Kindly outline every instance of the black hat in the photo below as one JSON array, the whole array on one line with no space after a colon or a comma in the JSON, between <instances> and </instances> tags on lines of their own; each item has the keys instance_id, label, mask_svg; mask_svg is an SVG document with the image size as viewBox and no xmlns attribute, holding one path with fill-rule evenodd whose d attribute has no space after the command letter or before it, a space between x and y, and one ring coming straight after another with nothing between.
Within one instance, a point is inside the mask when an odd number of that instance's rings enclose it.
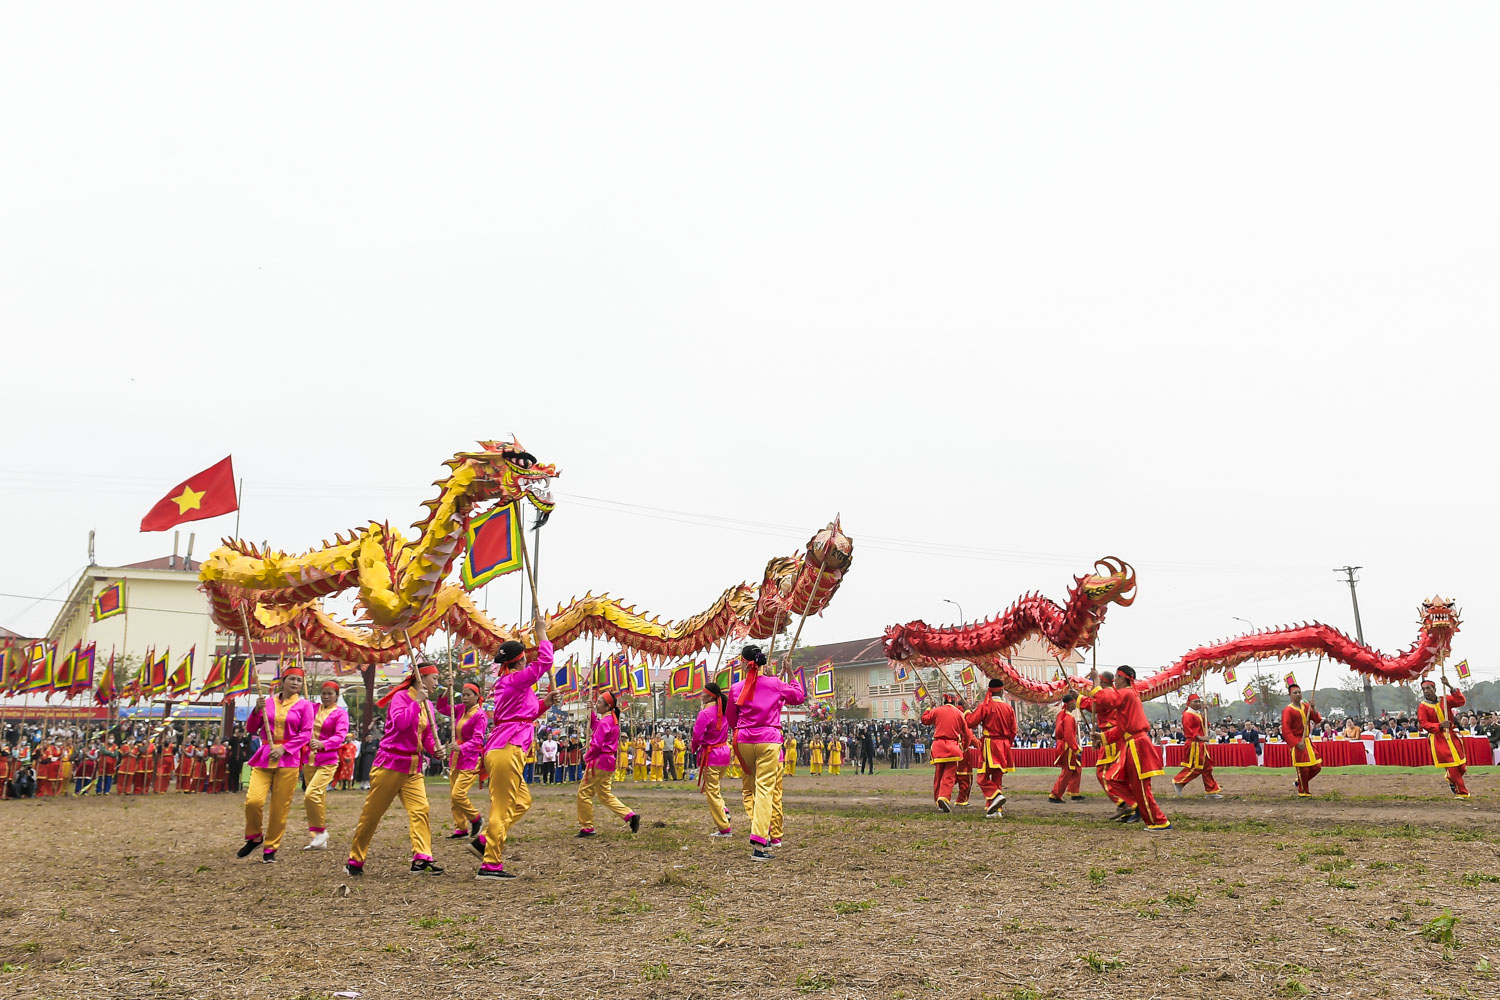
<instances>
[{"instance_id":1,"label":"black hat","mask_svg":"<svg viewBox=\"0 0 1500 1000\"><path fill-rule=\"evenodd\" d=\"M521 642L514 640L508 640L501 645L494 658L494 663L505 664L525 655L525 647Z\"/></svg>"}]
</instances>

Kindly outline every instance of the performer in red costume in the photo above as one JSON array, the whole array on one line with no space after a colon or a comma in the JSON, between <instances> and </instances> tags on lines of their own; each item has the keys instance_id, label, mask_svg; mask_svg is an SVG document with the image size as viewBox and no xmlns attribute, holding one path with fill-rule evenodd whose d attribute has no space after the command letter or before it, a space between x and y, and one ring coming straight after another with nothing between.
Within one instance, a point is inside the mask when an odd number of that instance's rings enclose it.
<instances>
[{"instance_id":1,"label":"performer in red costume","mask_svg":"<svg viewBox=\"0 0 1500 1000\"><path fill-rule=\"evenodd\" d=\"M1295 683L1291 683L1288 688L1290 703L1282 710L1281 737L1290 746L1292 763L1297 773L1296 785L1299 797L1311 797L1310 782L1321 771L1321 762L1311 741L1311 725L1323 721L1312 702L1303 703L1301 688Z\"/></svg>"},{"instance_id":2,"label":"performer in red costume","mask_svg":"<svg viewBox=\"0 0 1500 1000\"><path fill-rule=\"evenodd\" d=\"M963 758L958 765L954 802L955 806L965 807L969 805L974 775L983 765L981 745L972 728L966 727L967 743Z\"/></svg>"},{"instance_id":3,"label":"performer in red costume","mask_svg":"<svg viewBox=\"0 0 1500 1000\"><path fill-rule=\"evenodd\" d=\"M1172 826L1154 799L1150 779L1164 772L1159 752L1149 737L1149 725L1139 692L1134 689L1135 670L1126 664L1116 668L1113 689L1108 691L1096 686L1090 696L1094 704L1115 712L1116 723L1121 732L1121 750L1118 758L1108 769L1106 777L1127 799L1117 810L1116 819L1121 822L1143 821L1148 830L1168 830Z\"/></svg>"},{"instance_id":4,"label":"performer in red costume","mask_svg":"<svg viewBox=\"0 0 1500 1000\"><path fill-rule=\"evenodd\" d=\"M1049 795L1049 802L1062 803L1064 794L1070 795L1075 802L1085 799L1080 793L1081 771L1081 754L1078 736L1077 722L1072 713L1077 701L1077 695L1071 691L1064 695L1061 708L1055 721L1054 736L1057 751L1054 762L1059 767L1059 775Z\"/></svg>"},{"instance_id":5,"label":"performer in red costume","mask_svg":"<svg viewBox=\"0 0 1500 1000\"><path fill-rule=\"evenodd\" d=\"M986 818L1003 818L1002 808L1007 800L1002 791L1004 773L1014 771L1009 751L1016 734L1016 724L1014 710L999 697L1004 685L1000 679L990 679L985 699L964 717L967 726L981 725L984 733L982 763L977 780L986 798Z\"/></svg>"},{"instance_id":6,"label":"performer in red costume","mask_svg":"<svg viewBox=\"0 0 1500 1000\"><path fill-rule=\"evenodd\" d=\"M1207 797L1218 800L1223 798L1220 787L1214 777L1207 741L1207 729L1206 716L1201 695L1195 692L1188 696L1187 706L1182 713L1182 723L1187 752L1183 767L1173 779L1175 794L1181 796L1185 787L1201 775Z\"/></svg>"},{"instance_id":7,"label":"performer in red costume","mask_svg":"<svg viewBox=\"0 0 1500 1000\"><path fill-rule=\"evenodd\" d=\"M1437 695L1435 682L1425 678L1422 683L1423 700L1418 707L1418 724L1428 735L1434 767L1446 770L1451 790L1456 797L1467 800L1470 796L1464 780L1466 761L1463 755L1461 741L1455 737L1452 720L1455 709L1464 705L1467 701L1461 691L1451 689L1445 674L1442 679L1444 689L1451 692L1440 699Z\"/></svg>"},{"instance_id":8,"label":"performer in red costume","mask_svg":"<svg viewBox=\"0 0 1500 1000\"><path fill-rule=\"evenodd\" d=\"M935 767L933 789L937 808L944 813L952 812L952 791L957 775L957 768L964 756L968 739L964 713L952 695L944 695L942 704L926 710L921 717L922 724L934 726L931 759Z\"/></svg>"}]
</instances>

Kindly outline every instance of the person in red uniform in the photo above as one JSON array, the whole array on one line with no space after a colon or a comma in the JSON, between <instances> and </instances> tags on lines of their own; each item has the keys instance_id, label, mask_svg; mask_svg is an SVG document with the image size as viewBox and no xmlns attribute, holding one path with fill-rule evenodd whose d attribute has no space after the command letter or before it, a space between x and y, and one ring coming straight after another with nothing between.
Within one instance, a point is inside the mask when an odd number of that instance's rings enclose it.
<instances>
[{"instance_id":1,"label":"person in red uniform","mask_svg":"<svg viewBox=\"0 0 1500 1000\"><path fill-rule=\"evenodd\" d=\"M1282 739L1291 747L1291 758L1297 774L1296 786L1299 797L1311 797L1310 782L1321 771L1321 762L1312 744L1311 725L1323 722L1312 701L1303 703L1301 687L1293 682L1288 688L1290 703L1283 708L1281 727Z\"/></svg>"},{"instance_id":2,"label":"person in red uniform","mask_svg":"<svg viewBox=\"0 0 1500 1000\"><path fill-rule=\"evenodd\" d=\"M1142 821L1149 831L1170 830L1171 824L1155 800L1151 786L1151 778L1164 773L1161 757L1149 734L1149 725L1139 692L1134 688L1135 670L1126 664L1115 669L1113 689L1108 690L1095 686L1090 696L1094 704L1114 712L1114 721L1120 732L1120 754L1108 768L1106 778L1126 800L1118 807L1116 819L1123 823Z\"/></svg>"},{"instance_id":3,"label":"person in red uniform","mask_svg":"<svg viewBox=\"0 0 1500 1000\"><path fill-rule=\"evenodd\" d=\"M1456 797L1467 800L1471 797L1464 781L1466 766L1461 739L1455 735L1453 723L1454 710L1464 705L1466 700L1461 690L1452 690L1445 674L1442 678L1444 690L1452 692L1441 698L1437 696L1435 683L1429 678L1422 681L1423 700L1418 707L1418 724L1428 735L1434 767L1446 770L1450 789Z\"/></svg>"},{"instance_id":4,"label":"person in red uniform","mask_svg":"<svg viewBox=\"0 0 1500 1000\"><path fill-rule=\"evenodd\" d=\"M164 794L170 790L171 780L176 767L175 746L171 739L171 735L167 734L163 737L159 747L159 755L157 760L155 793Z\"/></svg>"},{"instance_id":5,"label":"person in red uniform","mask_svg":"<svg viewBox=\"0 0 1500 1000\"><path fill-rule=\"evenodd\" d=\"M49 741L42 745L37 755L37 798L56 796L60 783L61 763L61 751L55 743Z\"/></svg>"},{"instance_id":6,"label":"person in red uniform","mask_svg":"<svg viewBox=\"0 0 1500 1000\"><path fill-rule=\"evenodd\" d=\"M1207 797L1218 800L1223 798L1220 787L1214 777L1207 739L1206 715L1200 693L1194 692L1188 696L1187 705L1182 714L1182 724L1186 749L1186 755L1183 767L1173 779L1175 794L1181 796L1187 785L1201 775Z\"/></svg>"},{"instance_id":7,"label":"person in red uniform","mask_svg":"<svg viewBox=\"0 0 1500 1000\"><path fill-rule=\"evenodd\" d=\"M955 792L954 805L964 807L969 806L974 774L982 765L981 743L976 737L973 729L966 727L967 742L963 758L958 765Z\"/></svg>"},{"instance_id":8,"label":"person in red uniform","mask_svg":"<svg viewBox=\"0 0 1500 1000\"><path fill-rule=\"evenodd\" d=\"M1112 788L1106 776L1107 771L1119 756L1119 729L1114 723L1114 712L1095 704L1092 698L1085 697L1080 700L1080 708L1093 713L1095 721L1094 744L1099 750L1095 768L1097 781L1117 808L1122 802L1118 788ZM1113 688L1114 676L1112 671L1105 670L1099 673L1098 685L1107 691Z\"/></svg>"},{"instance_id":9,"label":"person in red uniform","mask_svg":"<svg viewBox=\"0 0 1500 1000\"><path fill-rule=\"evenodd\" d=\"M930 759L935 766L933 790L936 806L942 813L952 812L952 793L957 774L957 765L963 758L968 739L964 713L952 695L944 694L942 704L926 710L921 717L922 724L934 727Z\"/></svg>"},{"instance_id":10,"label":"person in red uniform","mask_svg":"<svg viewBox=\"0 0 1500 1000\"><path fill-rule=\"evenodd\" d=\"M1081 770L1081 754L1078 736L1077 722L1072 713L1077 701L1077 694L1069 690L1064 696L1054 727L1054 738L1057 751L1054 762L1059 767L1059 775L1047 799L1054 803L1063 803L1065 793L1075 801L1082 801L1084 796L1080 794Z\"/></svg>"},{"instance_id":11,"label":"person in red uniform","mask_svg":"<svg viewBox=\"0 0 1500 1000\"><path fill-rule=\"evenodd\" d=\"M207 776L204 787L205 793L222 793L226 790L228 770L227 762L228 754L228 747L221 739L209 745Z\"/></svg>"},{"instance_id":12,"label":"person in red uniform","mask_svg":"<svg viewBox=\"0 0 1500 1000\"><path fill-rule=\"evenodd\" d=\"M964 717L967 726L981 725L983 730L982 765L978 772L977 780L986 798L986 818L1003 818L1002 808L1007 800L1002 790L1004 773L1014 771L1009 751L1016 734L1015 712L999 696L1003 688L1003 681L993 678L989 683L985 698Z\"/></svg>"}]
</instances>

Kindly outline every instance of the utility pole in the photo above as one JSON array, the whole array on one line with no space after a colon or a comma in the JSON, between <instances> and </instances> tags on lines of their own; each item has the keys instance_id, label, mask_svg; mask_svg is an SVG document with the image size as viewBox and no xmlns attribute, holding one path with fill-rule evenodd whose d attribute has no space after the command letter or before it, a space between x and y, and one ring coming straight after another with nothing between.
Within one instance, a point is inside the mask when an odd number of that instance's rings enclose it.
<instances>
[{"instance_id":1,"label":"utility pole","mask_svg":"<svg viewBox=\"0 0 1500 1000\"><path fill-rule=\"evenodd\" d=\"M1335 568L1333 572L1345 574L1351 594L1356 630L1356 639L1364 646L1364 640L1358 604L1356 587L1357 579L1354 573L1363 567L1346 565L1345 567ZM1364 695L1369 718L1373 724L1375 717L1375 709L1373 699L1373 688L1368 674L1362 674Z\"/></svg>"}]
</instances>

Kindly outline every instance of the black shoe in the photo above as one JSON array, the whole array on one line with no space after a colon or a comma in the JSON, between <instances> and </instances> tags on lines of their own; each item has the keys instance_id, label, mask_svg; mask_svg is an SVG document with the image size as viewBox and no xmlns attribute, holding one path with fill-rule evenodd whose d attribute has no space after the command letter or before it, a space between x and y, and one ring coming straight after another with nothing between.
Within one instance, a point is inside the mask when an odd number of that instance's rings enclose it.
<instances>
[{"instance_id":1,"label":"black shoe","mask_svg":"<svg viewBox=\"0 0 1500 1000\"><path fill-rule=\"evenodd\" d=\"M447 839L463 839L468 836L472 836L472 834L466 834L462 829L449 834Z\"/></svg>"},{"instance_id":2,"label":"black shoe","mask_svg":"<svg viewBox=\"0 0 1500 1000\"><path fill-rule=\"evenodd\" d=\"M467 845L472 853L473 853L482 860L485 854L486 849L486 845L480 841L478 835L469 840Z\"/></svg>"},{"instance_id":3,"label":"black shoe","mask_svg":"<svg viewBox=\"0 0 1500 1000\"><path fill-rule=\"evenodd\" d=\"M483 822L482 818L477 818L470 822L470 829L469 831L470 837L477 837L481 831Z\"/></svg>"},{"instance_id":4,"label":"black shoe","mask_svg":"<svg viewBox=\"0 0 1500 1000\"><path fill-rule=\"evenodd\" d=\"M355 866L345 862L344 869L347 875L351 877L360 877L364 874L362 866Z\"/></svg>"},{"instance_id":5,"label":"black shoe","mask_svg":"<svg viewBox=\"0 0 1500 1000\"><path fill-rule=\"evenodd\" d=\"M243 846L237 852L237 857L243 859L253 852L260 844L261 840L246 840Z\"/></svg>"},{"instance_id":6,"label":"black shoe","mask_svg":"<svg viewBox=\"0 0 1500 1000\"><path fill-rule=\"evenodd\" d=\"M1135 808L1129 805L1123 803L1117 803L1115 815L1112 818L1117 821L1121 821L1124 817L1135 814Z\"/></svg>"},{"instance_id":7,"label":"black shoe","mask_svg":"<svg viewBox=\"0 0 1500 1000\"><path fill-rule=\"evenodd\" d=\"M410 874L437 875L441 875L445 873L445 869L429 860L422 860L418 861L414 860L410 869Z\"/></svg>"},{"instance_id":8,"label":"black shoe","mask_svg":"<svg viewBox=\"0 0 1500 1000\"><path fill-rule=\"evenodd\" d=\"M1074 795L1070 797L1072 801L1085 801L1086 797L1082 795Z\"/></svg>"},{"instance_id":9,"label":"black shoe","mask_svg":"<svg viewBox=\"0 0 1500 1000\"><path fill-rule=\"evenodd\" d=\"M576 836L578 838L587 838L597 836L597 832L592 829L580 829Z\"/></svg>"},{"instance_id":10,"label":"black shoe","mask_svg":"<svg viewBox=\"0 0 1500 1000\"><path fill-rule=\"evenodd\" d=\"M640 826L640 814L635 814L628 821L632 834L638 833Z\"/></svg>"},{"instance_id":11,"label":"black shoe","mask_svg":"<svg viewBox=\"0 0 1500 1000\"><path fill-rule=\"evenodd\" d=\"M1060 798L1049 795L1047 800L1051 803L1062 804L1064 800Z\"/></svg>"},{"instance_id":12,"label":"black shoe","mask_svg":"<svg viewBox=\"0 0 1500 1000\"><path fill-rule=\"evenodd\" d=\"M514 873L503 869L487 869L481 868L477 873L475 877L479 881L495 879L508 879L517 877Z\"/></svg>"},{"instance_id":13,"label":"black shoe","mask_svg":"<svg viewBox=\"0 0 1500 1000\"><path fill-rule=\"evenodd\" d=\"M1140 816L1136 813L1131 813L1118 821L1123 825L1127 825L1133 823L1137 823L1141 822Z\"/></svg>"},{"instance_id":14,"label":"black shoe","mask_svg":"<svg viewBox=\"0 0 1500 1000\"><path fill-rule=\"evenodd\" d=\"M937 799L937 808L944 813L951 813L952 809L950 803L945 799Z\"/></svg>"},{"instance_id":15,"label":"black shoe","mask_svg":"<svg viewBox=\"0 0 1500 1000\"><path fill-rule=\"evenodd\" d=\"M277 863L277 859L274 852L270 852L268 853L264 853L262 859L261 858L263 864L268 864Z\"/></svg>"},{"instance_id":16,"label":"black shoe","mask_svg":"<svg viewBox=\"0 0 1500 1000\"><path fill-rule=\"evenodd\" d=\"M774 856L770 851L757 847L752 849L751 861L768 861L773 860Z\"/></svg>"}]
</instances>

